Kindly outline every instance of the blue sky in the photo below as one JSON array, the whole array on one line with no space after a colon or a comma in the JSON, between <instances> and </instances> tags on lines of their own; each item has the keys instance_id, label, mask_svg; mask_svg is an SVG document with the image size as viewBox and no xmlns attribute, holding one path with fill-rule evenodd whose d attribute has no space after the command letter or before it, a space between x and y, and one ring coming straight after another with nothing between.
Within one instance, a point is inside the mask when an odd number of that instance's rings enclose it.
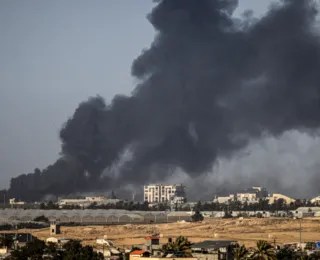
<instances>
[{"instance_id":1,"label":"blue sky","mask_svg":"<svg viewBox=\"0 0 320 260\"><path fill-rule=\"evenodd\" d=\"M55 161L60 150L60 142L58 138L58 133L61 126L74 111L78 104L89 97L99 94L109 101L117 93L129 94L134 86L134 80L130 75L130 70L133 59L137 57L143 48L147 48L153 40L154 30L147 20L145 15L153 8L152 0L96 0L92 1L82 0L54 0L50 1L36 0L2 0L0 4L0 31L1 35L0 50L0 189L8 187L10 178L19 174L33 171L35 167L43 168ZM253 9L258 16L264 13L271 0L239 0L238 14L247 9Z\"/></svg>"}]
</instances>

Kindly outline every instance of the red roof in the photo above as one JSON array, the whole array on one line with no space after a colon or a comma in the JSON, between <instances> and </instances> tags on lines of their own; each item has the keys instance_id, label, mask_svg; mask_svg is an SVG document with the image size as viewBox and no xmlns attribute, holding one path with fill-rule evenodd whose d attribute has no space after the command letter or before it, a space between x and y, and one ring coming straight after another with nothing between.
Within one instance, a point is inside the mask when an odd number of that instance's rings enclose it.
<instances>
[{"instance_id":1,"label":"red roof","mask_svg":"<svg viewBox=\"0 0 320 260\"><path fill-rule=\"evenodd\" d=\"M149 251L145 250L135 250L131 252L130 255L141 255Z\"/></svg>"},{"instance_id":2,"label":"red roof","mask_svg":"<svg viewBox=\"0 0 320 260\"><path fill-rule=\"evenodd\" d=\"M144 239L149 240L156 240L161 238L158 236L148 236Z\"/></svg>"}]
</instances>

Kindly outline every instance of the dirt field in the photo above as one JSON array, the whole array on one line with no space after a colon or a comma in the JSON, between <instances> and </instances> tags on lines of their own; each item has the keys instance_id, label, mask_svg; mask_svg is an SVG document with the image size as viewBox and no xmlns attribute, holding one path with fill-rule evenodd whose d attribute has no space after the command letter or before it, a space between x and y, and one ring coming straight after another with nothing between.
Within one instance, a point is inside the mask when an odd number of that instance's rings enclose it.
<instances>
[{"instance_id":1,"label":"dirt field","mask_svg":"<svg viewBox=\"0 0 320 260\"><path fill-rule=\"evenodd\" d=\"M101 238L105 235L119 247L125 247L130 248L132 244L144 244L144 237L154 232L159 232L162 234L161 243L165 243L169 237L175 237L181 235L186 236L193 242L199 242L205 240L225 239L236 240L247 246L254 246L256 241L260 239L267 240L273 243L275 238L276 243L299 242L299 220L287 219L276 219L272 218L260 219L252 218L250 219L207 219L203 222L199 223L177 223L146 225L136 225L100 226L72 227L61 227L61 234L57 237L62 237L82 240L84 244L95 245L96 238ZM302 219L302 241L313 241L320 240L320 218ZM29 232L41 239L45 239L49 237L49 228L38 230L22 230L19 232Z\"/></svg>"}]
</instances>

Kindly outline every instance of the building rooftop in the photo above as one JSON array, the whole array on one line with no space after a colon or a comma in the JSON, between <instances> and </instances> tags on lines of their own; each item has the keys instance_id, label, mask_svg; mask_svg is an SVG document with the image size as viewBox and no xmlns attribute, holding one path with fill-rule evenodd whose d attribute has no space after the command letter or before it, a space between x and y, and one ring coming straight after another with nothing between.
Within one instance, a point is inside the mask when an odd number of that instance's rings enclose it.
<instances>
[{"instance_id":1,"label":"building rooftop","mask_svg":"<svg viewBox=\"0 0 320 260\"><path fill-rule=\"evenodd\" d=\"M146 250L135 250L131 252L130 255L139 255L149 252Z\"/></svg>"},{"instance_id":2,"label":"building rooftop","mask_svg":"<svg viewBox=\"0 0 320 260\"><path fill-rule=\"evenodd\" d=\"M233 243L238 242L234 240L207 240L202 242L194 244L190 247L193 249L218 249L222 247L225 247Z\"/></svg>"},{"instance_id":3,"label":"building rooftop","mask_svg":"<svg viewBox=\"0 0 320 260\"><path fill-rule=\"evenodd\" d=\"M161 238L158 236L148 236L144 239L148 240L152 240L159 239Z\"/></svg>"}]
</instances>

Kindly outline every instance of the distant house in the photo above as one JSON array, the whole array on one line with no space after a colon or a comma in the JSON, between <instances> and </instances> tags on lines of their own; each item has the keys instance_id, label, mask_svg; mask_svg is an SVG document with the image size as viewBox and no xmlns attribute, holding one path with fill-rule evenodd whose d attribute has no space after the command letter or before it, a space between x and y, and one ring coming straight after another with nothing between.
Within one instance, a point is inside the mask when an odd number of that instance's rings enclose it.
<instances>
[{"instance_id":1,"label":"distant house","mask_svg":"<svg viewBox=\"0 0 320 260\"><path fill-rule=\"evenodd\" d=\"M143 249L144 249L150 252L152 256L153 254L155 256L161 255L160 237L161 236L154 234L156 235L147 236L145 239L145 245Z\"/></svg>"},{"instance_id":2,"label":"distant house","mask_svg":"<svg viewBox=\"0 0 320 260\"><path fill-rule=\"evenodd\" d=\"M194 244L191 246L191 250L193 257L195 257L199 260L217 260L228 259L232 259L232 253L233 249L235 246L237 241L231 240L207 240L202 242Z\"/></svg>"},{"instance_id":3,"label":"distant house","mask_svg":"<svg viewBox=\"0 0 320 260\"><path fill-rule=\"evenodd\" d=\"M221 196L217 196L214 198L214 202L219 202L217 203L225 204L231 201L234 201L234 194L230 194L228 195Z\"/></svg>"},{"instance_id":4,"label":"distant house","mask_svg":"<svg viewBox=\"0 0 320 260\"><path fill-rule=\"evenodd\" d=\"M102 238L95 239L98 246L99 245L100 249L102 245L103 248L98 250L96 251L99 252L103 254L107 259L118 259L120 256L120 252L115 246L112 241L108 240L106 235Z\"/></svg>"},{"instance_id":5,"label":"distant house","mask_svg":"<svg viewBox=\"0 0 320 260\"><path fill-rule=\"evenodd\" d=\"M64 206L65 205L77 205L82 207L84 206L88 206L92 203L95 202L100 203L106 200L104 196L95 196L93 197L85 197L81 198L67 199L59 199L58 203L60 207Z\"/></svg>"},{"instance_id":6,"label":"distant house","mask_svg":"<svg viewBox=\"0 0 320 260\"><path fill-rule=\"evenodd\" d=\"M72 240L68 238L62 238L50 237L46 239L46 243L62 244L68 243L68 242Z\"/></svg>"},{"instance_id":7,"label":"distant house","mask_svg":"<svg viewBox=\"0 0 320 260\"><path fill-rule=\"evenodd\" d=\"M9 200L9 204L12 205L25 205L26 203L22 201L16 201L16 199L14 198L10 199Z\"/></svg>"},{"instance_id":8,"label":"distant house","mask_svg":"<svg viewBox=\"0 0 320 260\"><path fill-rule=\"evenodd\" d=\"M259 186L253 186L252 188L248 188L238 192L235 194L236 200L242 202L246 202L253 203L258 202L259 199L263 199L267 197L268 196L268 192L266 188Z\"/></svg>"},{"instance_id":9,"label":"distant house","mask_svg":"<svg viewBox=\"0 0 320 260\"><path fill-rule=\"evenodd\" d=\"M115 248L108 247L110 248L97 249L96 252L103 254L103 256L107 259L119 259L120 257L120 253L121 255L120 251Z\"/></svg>"},{"instance_id":10,"label":"distant house","mask_svg":"<svg viewBox=\"0 0 320 260\"><path fill-rule=\"evenodd\" d=\"M105 238L98 238L97 240L96 238L96 243L102 245L108 246L110 247L114 247L114 245L112 241L108 240Z\"/></svg>"},{"instance_id":11,"label":"distant house","mask_svg":"<svg viewBox=\"0 0 320 260\"><path fill-rule=\"evenodd\" d=\"M311 217L316 216L316 217L320 216L320 207L300 207L296 209L294 213L294 216L299 217Z\"/></svg>"}]
</instances>

